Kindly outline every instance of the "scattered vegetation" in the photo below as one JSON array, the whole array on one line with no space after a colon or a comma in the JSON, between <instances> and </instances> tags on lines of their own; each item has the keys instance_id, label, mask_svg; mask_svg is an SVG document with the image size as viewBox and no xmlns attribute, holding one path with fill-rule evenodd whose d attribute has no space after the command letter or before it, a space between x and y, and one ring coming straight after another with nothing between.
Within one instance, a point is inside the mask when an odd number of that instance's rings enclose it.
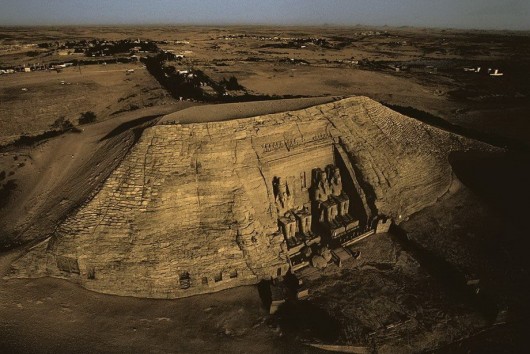
<instances>
[{"instance_id":1,"label":"scattered vegetation","mask_svg":"<svg viewBox=\"0 0 530 354\"><path fill-rule=\"evenodd\" d=\"M201 79L209 79L205 74L200 71L195 71L192 77L180 73L172 66L164 66L164 59L162 55L158 55L153 57L149 57L145 59L145 65L150 74L154 76L157 81L167 89L174 98L192 99L197 100L205 100L208 96L201 87Z\"/></svg>"},{"instance_id":2,"label":"scattered vegetation","mask_svg":"<svg viewBox=\"0 0 530 354\"><path fill-rule=\"evenodd\" d=\"M30 146L53 137L55 137L65 133L65 131L59 130L51 130L35 135L27 135L23 134L17 139L11 143L0 147L0 152L10 151L11 149L24 146Z\"/></svg>"},{"instance_id":3,"label":"scattered vegetation","mask_svg":"<svg viewBox=\"0 0 530 354\"><path fill-rule=\"evenodd\" d=\"M224 87L227 90L231 90L229 91L236 90L244 90L244 87L238 83L238 81L236 77L235 76L231 76L227 81L224 77L223 79L220 83L220 85Z\"/></svg>"},{"instance_id":4,"label":"scattered vegetation","mask_svg":"<svg viewBox=\"0 0 530 354\"><path fill-rule=\"evenodd\" d=\"M68 132L80 133L82 131L74 125L71 121L67 119L63 116L61 116L53 122L50 126L51 130L46 131L39 134L35 135L22 134L19 138L12 142L6 145L0 146L0 152L9 151L14 148L26 146L30 146L51 138L55 137ZM14 160L19 159L15 155Z\"/></svg>"},{"instance_id":5,"label":"scattered vegetation","mask_svg":"<svg viewBox=\"0 0 530 354\"><path fill-rule=\"evenodd\" d=\"M78 120L78 121L80 125L92 123L96 121L97 117L95 113L91 111L87 111L82 113L81 114Z\"/></svg>"},{"instance_id":6,"label":"scattered vegetation","mask_svg":"<svg viewBox=\"0 0 530 354\"><path fill-rule=\"evenodd\" d=\"M304 96L282 95L284 96L272 95L255 95L250 93L240 84L235 76L216 81L211 78L202 71L197 69L187 70L185 72L177 71L175 67L166 65L163 54L158 56L150 57L143 60L149 73L176 99L188 99L206 102L243 102L265 100L271 100L287 98L299 98ZM229 95L226 91L244 91L235 95Z\"/></svg>"},{"instance_id":7,"label":"scattered vegetation","mask_svg":"<svg viewBox=\"0 0 530 354\"><path fill-rule=\"evenodd\" d=\"M82 48L86 56L110 56L122 53L128 53L132 52L134 48L138 48L141 51L154 53L158 51L158 47L156 43L152 41L142 41L120 40L116 41L96 40L92 40L87 43L82 41L76 42L67 42L65 46L67 48Z\"/></svg>"},{"instance_id":8,"label":"scattered vegetation","mask_svg":"<svg viewBox=\"0 0 530 354\"><path fill-rule=\"evenodd\" d=\"M63 116L62 116L57 119L50 125L50 128L55 129L63 130L65 131L74 128L74 126L71 122L71 121L67 119Z\"/></svg>"}]
</instances>

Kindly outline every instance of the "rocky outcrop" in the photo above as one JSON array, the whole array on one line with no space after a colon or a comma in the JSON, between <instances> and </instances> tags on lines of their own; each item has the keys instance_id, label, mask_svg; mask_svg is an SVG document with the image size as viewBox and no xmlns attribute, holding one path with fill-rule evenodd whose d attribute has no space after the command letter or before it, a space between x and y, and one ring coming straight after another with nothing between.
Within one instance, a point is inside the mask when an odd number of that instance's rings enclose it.
<instances>
[{"instance_id":1,"label":"rocky outcrop","mask_svg":"<svg viewBox=\"0 0 530 354\"><path fill-rule=\"evenodd\" d=\"M141 138L95 196L62 224L50 239L37 246L13 264L12 276L53 276L71 279L89 289L112 294L162 298L173 298L214 291L284 274L288 268L282 237L278 232L277 215L271 181L277 176L285 177L299 205L306 204L307 172L342 158L345 171L353 181L368 215L385 214L398 221L432 203L448 189L452 176L447 158L450 151L491 148L486 145L434 128L399 114L365 97L353 97L301 110L222 122L158 125L145 130Z\"/></svg>"}]
</instances>

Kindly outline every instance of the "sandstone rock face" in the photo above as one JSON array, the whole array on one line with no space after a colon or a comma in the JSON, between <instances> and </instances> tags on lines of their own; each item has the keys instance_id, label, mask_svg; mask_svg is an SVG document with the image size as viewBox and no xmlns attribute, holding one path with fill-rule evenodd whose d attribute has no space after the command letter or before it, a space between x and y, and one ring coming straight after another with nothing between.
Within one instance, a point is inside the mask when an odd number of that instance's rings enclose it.
<instances>
[{"instance_id":1,"label":"sandstone rock face","mask_svg":"<svg viewBox=\"0 0 530 354\"><path fill-rule=\"evenodd\" d=\"M336 163L352 181L366 218L379 214L389 215L397 221L434 202L448 190L453 175L446 157L453 150L489 149L489 146L434 128L399 114L365 97L353 97L301 110L229 121L183 125L166 123L148 129L95 196L64 222L50 239L37 246L13 264L12 276L50 276L68 278L91 290L120 295L161 298L173 298L214 291L284 274L289 268L283 237L278 230L278 215L273 189L273 180L278 177L286 180L297 206L308 204L311 170Z\"/></svg>"}]
</instances>

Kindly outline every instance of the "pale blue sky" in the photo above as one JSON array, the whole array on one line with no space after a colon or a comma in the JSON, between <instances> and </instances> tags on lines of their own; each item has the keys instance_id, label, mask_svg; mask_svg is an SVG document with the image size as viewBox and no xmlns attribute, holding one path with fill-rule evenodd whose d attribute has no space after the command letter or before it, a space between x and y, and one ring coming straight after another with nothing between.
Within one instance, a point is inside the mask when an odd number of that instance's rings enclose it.
<instances>
[{"instance_id":1,"label":"pale blue sky","mask_svg":"<svg viewBox=\"0 0 530 354\"><path fill-rule=\"evenodd\" d=\"M0 0L0 25L110 24L294 24L317 25L328 24L351 25L372 25L445 27L462 28L530 30L530 0L511 0L505 1L483 0L275 0L91 0Z\"/></svg>"}]
</instances>

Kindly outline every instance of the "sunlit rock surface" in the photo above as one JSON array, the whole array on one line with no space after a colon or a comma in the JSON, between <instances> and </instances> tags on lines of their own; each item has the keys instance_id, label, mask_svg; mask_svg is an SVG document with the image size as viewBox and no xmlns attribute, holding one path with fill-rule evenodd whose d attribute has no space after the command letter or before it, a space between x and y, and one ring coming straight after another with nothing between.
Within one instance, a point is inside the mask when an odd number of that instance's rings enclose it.
<instances>
[{"instance_id":1,"label":"sunlit rock surface","mask_svg":"<svg viewBox=\"0 0 530 354\"><path fill-rule=\"evenodd\" d=\"M272 189L273 178L280 176L286 179L293 190L295 204L302 205L308 201L309 171L342 160L338 164L353 182L364 214L356 217L367 219L379 214L390 216L397 222L433 203L448 190L453 177L448 160L449 151L488 148L492 147L432 127L397 113L366 97L353 97L300 110L229 121L181 125L170 120L148 129L95 196L63 222L52 237L35 247L14 263L10 276L20 277L51 276L68 278L91 290L113 294L161 298L173 298L214 291L284 274L289 268L282 235L278 231L278 217Z\"/></svg>"}]
</instances>

